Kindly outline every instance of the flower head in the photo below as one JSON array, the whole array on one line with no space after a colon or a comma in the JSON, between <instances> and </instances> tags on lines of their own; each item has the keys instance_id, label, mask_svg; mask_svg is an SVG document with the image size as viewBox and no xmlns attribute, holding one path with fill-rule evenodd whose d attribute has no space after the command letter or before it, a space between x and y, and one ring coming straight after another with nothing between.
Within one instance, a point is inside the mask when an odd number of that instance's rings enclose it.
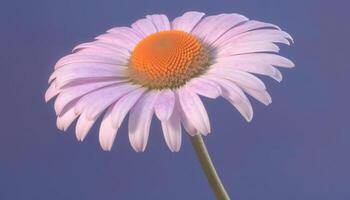
<instances>
[{"instance_id":1,"label":"flower head","mask_svg":"<svg viewBox=\"0 0 350 200\"><path fill-rule=\"evenodd\" d=\"M129 27L116 27L97 37L95 41L78 45L73 49L73 53L64 57L57 62L55 69L49 80L50 86L47 91L45 97L47 101L56 96L54 107L57 115L57 127L65 131L77 117L76 132L77 139L82 141L98 117L103 115L99 133L100 144L104 150L110 150L122 121L129 114L128 126L130 142L135 151L144 151L146 146L153 114L160 120L165 140L171 151L179 151L181 144L181 126L192 136L197 134L206 135L210 132L210 124L206 110L199 96L211 98L216 98L221 96L227 100L240 112L248 122L254 117L252 107L246 95L247 94L266 105L271 104L271 99L263 82L253 74L267 75L278 81L282 81L282 75L276 67L295 67L291 61L277 54L279 49L276 43L283 43L288 45L293 41L290 35L275 25L249 19L239 14L223 14L205 17L203 12L188 12L170 22L166 15L149 15L142 19L138 20Z\"/></svg>"}]
</instances>

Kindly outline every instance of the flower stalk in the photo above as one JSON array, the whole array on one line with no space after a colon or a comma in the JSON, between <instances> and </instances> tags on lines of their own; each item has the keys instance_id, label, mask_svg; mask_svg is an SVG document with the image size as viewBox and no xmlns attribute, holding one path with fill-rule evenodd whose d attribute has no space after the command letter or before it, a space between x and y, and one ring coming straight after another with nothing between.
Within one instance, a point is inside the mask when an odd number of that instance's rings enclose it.
<instances>
[{"instance_id":1,"label":"flower stalk","mask_svg":"<svg viewBox=\"0 0 350 200\"><path fill-rule=\"evenodd\" d=\"M192 145L196 153L198 159L205 174L210 185L218 200L230 200L230 198L227 193L222 182L219 177L213 164L210 157L205 144L201 135L196 135L191 137L190 136Z\"/></svg>"}]
</instances>

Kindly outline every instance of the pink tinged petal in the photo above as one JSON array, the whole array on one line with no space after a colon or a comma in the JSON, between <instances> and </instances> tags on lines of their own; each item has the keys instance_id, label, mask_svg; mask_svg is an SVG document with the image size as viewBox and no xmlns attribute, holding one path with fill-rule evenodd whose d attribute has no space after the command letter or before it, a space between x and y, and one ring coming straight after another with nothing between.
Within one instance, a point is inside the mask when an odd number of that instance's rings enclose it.
<instances>
[{"instance_id":1,"label":"pink tinged petal","mask_svg":"<svg viewBox=\"0 0 350 200\"><path fill-rule=\"evenodd\" d=\"M139 32L129 27L115 27L110 29L106 32L113 33L122 34L126 34L130 36L131 37L133 37L135 41L140 40L143 38L142 33Z\"/></svg>"},{"instance_id":2,"label":"pink tinged petal","mask_svg":"<svg viewBox=\"0 0 350 200\"><path fill-rule=\"evenodd\" d=\"M175 94L170 90L164 90L166 91L161 91L157 99L155 106L155 111L158 118L161 122L164 137L167 144L169 148L172 152L176 152L179 151L181 144L181 126L180 117L178 113L178 109L176 108L175 107Z\"/></svg>"},{"instance_id":3,"label":"pink tinged petal","mask_svg":"<svg viewBox=\"0 0 350 200\"><path fill-rule=\"evenodd\" d=\"M68 83L61 86L60 85L60 89L66 89L74 87L85 84L92 83L107 82L111 81L115 81L116 83L127 82L127 80L126 78L114 77L87 77L85 78L80 78L73 80Z\"/></svg>"},{"instance_id":4,"label":"pink tinged petal","mask_svg":"<svg viewBox=\"0 0 350 200\"><path fill-rule=\"evenodd\" d=\"M91 119L87 118L86 114L84 113L82 113L79 118L76 125L76 136L78 140L79 141L83 141L85 138L87 134L92 127L96 120L97 119Z\"/></svg>"},{"instance_id":5,"label":"pink tinged petal","mask_svg":"<svg viewBox=\"0 0 350 200\"><path fill-rule=\"evenodd\" d=\"M254 53L256 54L252 54L240 55L232 59L247 59L259 61L263 63L264 63L279 67L292 68L294 67L294 63L290 60L286 58L276 54L264 53Z\"/></svg>"},{"instance_id":6,"label":"pink tinged petal","mask_svg":"<svg viewBox=\"0 0 350 200\"><path fill-rule=\"evenodd\" d=\"M265 66L268 67L270 67L272 72L270 74L266 74L269 76L279 82L281 82L283 78L282 74L277 68L269 66Z\"/></svg>"},{"instance_id":7,"label":"pink tinged petal","mask_svg":"<svg viewBox=\"0 0 350 200\"><path fill-rule=\"evenodd\" d=\"M276 54L266 53L255 53L251 54L247 54L231 56L232 57L218 58L217 60L218 62L225 61L242 61L240 62L250 61L258 63L258 62L266 64L274 65L275 66L288 68L292 68L295 66L293 62L290 60L286 58Z\"/></svg>"},{"instance_id":8,"label":"pink tinged petal","mask_svg":"<svg viewBox=\"0 0 350 200\"><path fill-rule=\"evenodd\" d=\"M233 28L227 32L221 37L212 45L215 47L220 47L221 45L225 45L228 41L245 32L257 29L265 28L274 29L280 30L281 29L277 26L269 23L259 22L261 21L249 20L251 21L247 21L247 22Z\"/></svg>"},{"instance_id":9,"label":"pink tinged petal","mask_svg":"<svg viewBox=\"0 0 350 200\"><path fill-rule=\"evenodd\" d=\"M197 36L199 38L203 40L207 33L205 30L207 28L208 30L210 26L216 22L214 21L218 19L217 18L223 15L225 14L223 14L221 15L207 16L202 18L201 20L194 28L191 32L192 34Z\"/></svg>"},{"instance_id":10,"label":"pink tinged petal","mask_svg":"<svg viewBox=\"0 0 350 200\"><path fill-rule=\"evenodd\" d=\"M130 51L124 48L122 48L113 44L105 42L99 41L95 41L93 42L83 43L78 45L74 48L72 52L74 53L78 53L82 55L92 55L101 54L105 55L112 56L112 57L117 55L122 57L127 58L130 56Z\"/></svg>"},{"instance_id":11,"label":"pink tinged petal","mask_svg":"<svg viewBox=\"0 0 350 200\"><path fill-rule=\"evenodd\" d=\"M133 148L136 152L143 152L145 149L147 144L152 117L154 112L154 105L156 101L158 96L158 92L157 92L150 91L143 96L142 96L132 109L131 109L129 117L129 139L131 144Z\"/></svg>"},{"instance_id":12,"label":"pink tinged petal","mask_svg":"<svg viewBox=\"0 0 350 200\"><path fill-rule=\"evenodd\" d=\"M160 14L162 15L147 15L146 18L150 20L155 26L158 32L159 31L163 31L170 30L170 24L169 20L166 15Z\"/></svg>"},{"instance_id":13,"label":"pink tinged petal","mask_svg":"<svg viewBox=\"0 0 350 200\"><path fill-rule=\"evenodd\" d=\"M60 89L56 87L56 84L54 80L50 85L45 94L45 101L47 102L54 97L59 94L60 90Z\"/></svg>"},{"instance_id":14,"label":"pink tinged petal","mask_svg":"<svg viewBox=\"0 0 350 200\"><path fill-rule=\"evenodd\" d=\"M98 64L92 63L77 63L73 64L70 64L66 66L68 67L63 67L56 70L55 71L56 74L59 75L64 75L67 73L79 73L80 71L84 72L88 70L94 70L97 72L101 71L102 72L106 71L109 72L116 72L125 71L127 67L123 66L125 65L112 64L102 63Z\"/></svg>"},{"instance_id":15,"label":"pink tinged petal","mask_svg":"<svg viewBox=\"0 0 350 200\"><path fill-rule=\"evenodd\" d=\"M214 82L213 81L198 77L191 80L187 85L187 86L189 89L197 94L210 98L212 98L214 99L220 96L221 96L221 91L222 93L220 86Z\"/></svg>"},{"instance_id":16,"label":"pink tinged petal","mask_svg":"<svg viewBox=\"0 0 350 200\"><path fill-rule=\"evenodd\" d=\"M252 64L250 65L240 65L233 67L238 70L239 70L253 73L258 74L270 76L270 77L279 82L281 82L283 78L283 77L280 71L274 67L270 65L262 64Z\"/></svg>"},{"instance_id":17,"label":"pink tinged petal","mask_svg":"<svg viewBox=\"0 0 350 200\"><path fill-rule=\"evenodd\" d=\"M111 112L113 108L112 105L107 111L102 120L99 131L99 141L101 146L103 150L108 151L110 151L113 145L117 132L118 128L113 126L111 118L112 117Z\"/></svg>"},{"instance_id":18,"label":"pink tinged petal","mask_svg":"<svg viewBox=\"0 0 350 200\"><path fill-rule=\"evenodd\" d=\"M57 77L57 73L55 70L50 76L48 82L49 83L53 82L56 78ZM56 85L57 87L57 84Z\"/></svg>"},{"instance_id":19,"label":"pink tinged petal","mask_svg":"<svg viewBox=\"0 0 350 200\"><path fill-rule=\"evenodd\" d=\"M83 112L85 113L87 118L93 120L95 120L106 108L119 99L119 98L137 88L135 85L132 85L128 83L122 83L122 84L106 87L96 91L88 94L81 98L78 102L75 109L76 114L79 114Z\"/></svg>"},{"instance_id":20,"label":"pink tinged petal","mask_svg":"<svg viewBox=\"0 0 350 200\"><path fill-rule=\"evenodd\" d=\"M65 112L62 114L57 116L57 120L56 122L57 128L63 131L66 131L68 128L78 116L78 115L75 114L74 107L75 104L73 104L68 108L67 108Z\"/></svg>"},{"instance_id":21,"label":"pink tinged petal","mask_svg":"<svg viewBox=\"0 0 350 200\"><path fill-rule=\"evenodd\" d=\"M180 117L177 111L174 111L171 116L168 120L162 120L161 123L162 128L164 137L167 145L172 152L177 152L180 150L181 144L182 131L181 130L181 124Z\"/></svg>"},{"instance_id":22,"label":"pink tinged petal","mask_svg":"<svg viewBox=\"0 0 350 200\"><path fill-rule=\"evenodd\" d=\"M112 56L114 57L102 56L98 55L100 54L92 55L83 55L80 53L76 53L64 57L57 62L55 66L55 69L66 66L67 65L77 63L87 63L102 64L106 64L127 66L128 62L128 58L127 57L123 57L116 55Z\"/></svg>"},{"instance_id":23,"label":"pink tinged petal","mask_svg":"<svg viewBox=\"0 0 350 200\"><path fill-rule=\"evenodd\" d=\"M174 19L172 23L172 29L174 30L178 30L187 32L191 32L193 29L200 21L205 14L200 12L191 11L185 13L181 16Z\"/></svg>"},{"instance_id":24,"label":"pink tinged petal","mask_svg":"<svg viewBox=\"0 0 350 200\"><path fill-rule=\"evenodd\" d=\"M136 45L142 38L141 34L139 31L132 29L128 27L120 27L109 31L108 33L100 35L101 36L96 37L97 40L115 45L126 49L130 51L134 50L133 49Z\"/></svg>"},{"instance_id":25,"label":"pink tinged petal","mask_svg":"<svg viewBox=\"0 0 350 200\"><path fill-rule=\"evenodd\" d=\"M198 36L207 44L211 44L217 40L221 36L230 29L238 24L248 20L248 18L238 14L220 14L222 15L211 16L203 19L193 31L192 33ZM206 19L211 17L210 21Z\"/></svg>"},{"instance_id":26,"label":"pink tinged petal","mask_svg":"<svg viewBox=\"0 0 350 200\"><path fill-rule=\"evenodd\" d=\"M95 38L96 39L99 41L108 43L112 44L121 48L127 49L128 51L132 51L135 46L136 46L137 42L132 40L125 35L116 34L112 33L108 33L100 35Z\"/></svg>"},{"instance_id":27,"label":"pink tinged petal","mask_svg":"<svg viewBox=\"0 0 350 200\"><path fill-rule=\"evenodd\" d=\"M278 46L272 43L259 41L260 42L241 42L234 45L229 45L223 48L219 48L218 51L217 56L220 57L230 56L234 55L243 54L253 53L266 52L279 52L279 50L280 50Z\"/></svg>"},{"instance_id":28,"label":"pink tinged petal","mask_svg":"<svg viewBox=\"0 0 350 200\"><path fill-rule=\"evenodd\" d=\"M243 88L243 90L251 96L253 97L260 102L267 106L268 105L272 103L272 99L268 92L265 90L257 90L249 88Z\"/></svg>"},{"instance_id":29,"label":"pink tinged petal","mask_svg":"<svg viewBox=\"0 0 350 200\"><path fill-rule=\"evenodd\" d=\"M76 46L73 50L71 55L75 55L96 56L113 58L116 56L126 59L130 56L130 50L121 47L112 43L110 43L102 41L92 41L94 42L83 43Z\"/></svg>"},{"instance_id":30,"label":"pink tinged petal","mask_svg":"<svg viewBox=\"0 0 350 200\"><path fill-rule=\"evenodd\" d=\"M189 135L193 136L199 134L200 134L197 130L192 124L190 119L185 115L180 104L179 96L176 92L176 98L174 112L178 112L181 119L180 120L184 128Z\"/></svg>"},{"instance_id":31,"label":"pink tinged petal","mask_svg":"<svg viewBox=\"0 0 350 200\"><path fill-rule=\"evenodd\" d=\"M118 77L122 78L126 77L126 69L115 65L101 64L88 64L78 63L80 64L75 64L67 65L67 67L61 68L57 70L51 75L50 79L56 79L56 83L59 88L77 79L90 78L114 77Z\"/></svg>"},{"instance_id":32,"label":"pink tinged petal","mask_svg":"<svg viewBox=\"0 0 350 200\"><path fill-rule=\"evenodd\" d=\"M208 74L212 74L215 76L220 76L224 78L234 82L242 86L258 90L265 90L266 88L265 84L258 78L255 76L249 73L242 71L241 71L227 67L220 67L222 68L216 67L212 67L208 72Z\"/></svg>"},{"instance_id":33,"label":"pink tinged petal","mask_svg":"<svg viewBox=\"0 0 350 200\"><path fill-rule=\"evenodd\" d=\"M54 107L57 114L61 113L65 106L75 99L76 99L88 93L104 87L118 83L118 81L107 81L105 82L97 82L87 83L72 87L63 90L58 96L55 101Z\"/></svg>"},{"instance_id":34,"label":"pink tinged petal","mask_svg":"<svg viewBox=\"0 0 350 200\"><path fill-rule=\"evenodd\" d=\"M118 129L121 125L125 117L129 111L139 99L141 96L145 91L145 89L143 88L139 88L127 94L122 97L114 104L111 116L113 126Z\"/></svg>"},{"instance_id":35,"label":"pink tinged petal","mask_svg":"<svg viewBox=\"0 0 350 200\"><path fill-rule=\"evenodd\" d=\"M232 58L230 57L225 57L221 59L217 59L217 63L213 64L210 68L216 68L214 67L221 68L231 68L233 69L251 73L264 75L269 76L279 82L282 80L282 75L280 71L271 65L269 64L262 63L258 61L250 60L245 60L239 61L241 60L237 60L225 59L228 58Z\"/></svg>"},{"instance_id":36,"label":"pink tinged petal","mask_svg":"<svg viewBox=\"0 0 350 200\"><path fill-rule=\"evenodd\" d=\"M111 33L117 35L125 36L127 37L135 43L138 43L143 38L141 33L129 27L116 27L106 31L109 33Z\"/></svg>"},{"instance_id":37,"label":"pink tinged petal","mask_svg":"<svg viewBox=\"0 0 350 200\"><path fill-rule=\"evenodd\" d=\"M203 135L207 135L210 131L210 124L208 116L205 108L202 102L198 96L194 93L186 88L183 88L179 90L178 94L180 103L183 113L190 124Z\"/></svg>"},{"instance_id":38,"label":"pink tinged petal","mask_svg":"<svg viewBox=\"0 0 350 200\"><path fill-rule=\"evenodd\" d=\"M242 90L235 84L227 80L211 76L212 80L216 81L222 88L222 92L223 90L222 96L232 104L242 115L248 122L252 120L253 116L253 110L251 105L248 99Z\"/></svg>"},{"instance_id":39,"label":"pink tinged petal","mask_svg":"<svg viewBox=\"0 0 350 200\"><path fill-rule=\"evenodd\" d=\"M132 28L138 32L142 33L142 34L144 37L154 33L158 31L157 30L155 26L152 22L151 20L144 18L139 20L138 20L131 25Z\"/></svg>"},{"instance_id":40,"label":"pink tinged petal","mask_svg":"<svg viewBox=\"0 0 350 200\"><path fill-rule=\"evenodd\" d=\"M189 118L186 118L188 117L184 115L183 111L182 110L181 116L181 120L182 124L184 127L186 131L189 135L194 136L200 134L196 129L191 123Z\"/></svg>"},{"instance_id":41,"label":"pink tinged petal","mask_svg":"<svg viewBox=\"0 0 350 200\"><path fill-rule=\"evenodd\" d=\"M164 120L168 120L170 117L173 111L175 103L175 97L174 93L170 90L164 90L166 91L161 91L156 102L155 107L155 112L158 119L162 121Z\"/></svg>"},{"instance_id":42,"label":"pink tinged petal","mask_svg":"<svg viewBox=\"0 0 350 200\"><path fill-rule=\"evenodd\" d=\"M290 41L293 41L292 37L287 33L283 31L279 30L265 29L260 29L258 30L250 31L242 34L232 39L225 44L225 46L230 45L230 44L235 45L238 41L253 42L261 41L277 43L281 43L285 44L290 45Z\"/></svg>"}]
</instances>

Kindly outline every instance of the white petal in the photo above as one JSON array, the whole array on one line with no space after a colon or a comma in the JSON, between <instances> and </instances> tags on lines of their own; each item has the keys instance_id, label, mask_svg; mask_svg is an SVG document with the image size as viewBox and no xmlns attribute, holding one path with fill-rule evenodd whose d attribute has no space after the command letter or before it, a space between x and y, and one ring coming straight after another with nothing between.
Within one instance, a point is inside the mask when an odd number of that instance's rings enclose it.
<instances>
[{"instance_id":1,"label":"white petal","mask_svg":"<svg viewBox=\"0 0 350 200\"><path fill-rule=\"evenodd\" d=\"M198 130L201 134L205 135L209 133L210 133L210 124L208 116L205 108L202 102L198 96L194 93L186 88L181 88L178 92L179 99L182 110L186 118L190 120L190 124Z\"/></svg>"},{"instance_id":2,"label":"white petal","mask_svg":"<svg viewBox=\"0 0 350 200\"><path fill-rule=\"evenodd\" d=\"M110 151L113 145L117 132L118 128L114 127L112 124L111 115L112 117L111 112L113 107L111 106L107 111L102 120L100 127L99 134L99 138L100 144L103 150L108 151Z\"/></svg>"},{"instance_id":3,"label":"white petal","mask_svg":"<svg viewBox=\"0 0 350 200\"><path fill-rule=\"evenodd\" d=\"M203 40L203 42L207 44L211 44L214 42L222 35L230 29L236 25L244 21L248 20L247 18L241 15L237 14L222 14L220 15L210 16L203 19L195 28L192 32L194 34Z\"/></svg>"},{"instance_id":4,"label":"white petal","mask_svg":"<svg viewBox=\"0 0 350 200\"><path fill-rule=\"evenodd\" d=\"M264 105L268 105L272 103L272 101L271 97L267 91L265 90L256 90L249 88L247 88L243 87L243 90L250 95L256 99L260 102L264 104Z\"/></svg>"},{"instance_id":5,"label":"white petal","mask_svg":"<svg viewBox=\"0 0 350 200\"><path fill-rule=\"evenodd\" d=\"M192 91L198 94L206 97L215 99L221 95L221 89L219 85L218 85L214 82L213 81L198 77L191 80L187 85L188 88Z\"/></svg>"},{"instance_id":6,"label":"white petal","mask_svg":"<svg viewBox=\"0 0 350 200\"><path fill-rule=\"evenodd\" d=\"M103 52L99 52L99 54L92 55L88 55L84 54L80 53L71 54L66 56L62 58L56 63L55 68L56 69L70 64L79 63L85 63L102 64L106 64L122 66L126 66L128 63L128 57L115 54L112 56L114 57L108 56L108 54L104 54L103 56L99 55ZM83 52L88 51L86 50L82 50Z\"/></svg>"},{"instance_id":7,"label":"white petal","mask_svg":"<svg viewBox=\"0 0 350 200\"><path fill-rule=\"evenodd\" d=\"M181 139L182 135L181 130L181 126L180 117L177 111L177 110L173 112L171 116L168 120L162 120L161 123L164 137L167 144L169 148L172 152L177 152L180 150L181 144Z\"/></svg>"},{"instance_id":8,"label":"white petal","mask_svg":"<svg viewBox=\"0 0 350 200\"><path fill-rule=\"evenodd\" d=\"M277 52L280 50L278 46L272 43L259 41L260 42L241 42L233 45L229 45L223 48L219 48L217 54L218 57L222 57L235 55L240 54L254 53L263 52Z\"/></svg>"},{"instance_id":9,"label":"white petal","mask_svg":"<svg viewBox=\"0 0 350 200\"><path fill-rule=\"evenodd\" d=\"M57 128L63 131L66 131L68 128L72 123L72 122L79 116L75 114L74 109L75 103L71 103L69 107L66 108L62 114L57 116L57 120L56 122Z\"/></svg>"},{"instance_id":10,"label":"white petal","mask_svg":"<svg viewBox=\"0 0 350 200\"><path fill-rule=\"evenodd\" d=\"M75 80L79 79L94 78L111 77L122 78L126 77L126 72L125 68L123 68L117 67L113 65L101 64L94 65L93 63L91 64L76 63L71 65L73 66L67 65L67 67L60 68L54 72L52 76L56 76L56 83L59 88Z\"/></svg>"},{"instance_id":11,"label":"white petal","mask_svg":"<svg viewBox=\"0 0 350 200\"><path fill-rule=\"evenodd\" d=\"M227 80L212 76L207 76L218 83L222 88L222 96L232 104L242 115L248 122L252 120L253 114L252 106L251 105L248 99L242 90L235 84Z\"/></svg>"},{"instance_id":12,"label":"white petal","mask_svg":"<svg viewBox=\"0 0 350 200\"><path fill-rule=\"evenodd\" d=\"M134 29L133 29L129 27L115 27L110 29L106 32L121 34L126 34L131 36L129 37L134 37L134 40L141 40L143 38L142 33L139 32Z\"/></svg>"},{"instance_id":13,"label":"white petal","mask_svg":"<svg viewBox=\"0 0 350 200\"><path fill-rule=\"evenodd\" d=\"M122 56L120 57L128 58L130 55L130 50L127 49L106 41L107 42L96 40L98 41L89 42L80 44L75 47L72 52L75 54L88 55L94 55L101 54L110 56L115 55Z\"/></svg>"},{"instance_id":14,"label":"white petal","mask_svg":"<svg viewBox=\"0 0 350 200\"><path fill-rule=\"evenodd\" d=\"M175 97L174 93L170 90L164 90L166 91L161 91L161 93L159 95L155 105L155 113L159 120L168 120L172 113L174 108L175 102Z\"/></svg>"},{"instance_id":15,"label":"white petal","mask_svg":"<svg viewBox=\"0 0 350 200\"><path fill-rule=\"evenodd\" d=\"M219 73L214 74L213 76L220 76L235 83L243 90L255 98L262 103L266 105L267 105L271 103L271 99L270 95L266 92L266 88L263 82L259 79L255 77L255 76L248 73L235 70L221 70L221 74ZM220 68L223 69L225 68Z\"/></svg>"},{"instance_id":16,"label":"white petal","mask_svg":"<svg viewBox=\"0 0 350 200\"><path fill-rule=\"evenodd\" d=\"M216 63L211 66L211 68L230 68L238 70L257 74L266 75L271 77L276 80L280 82L282 80L282 76L281 72L270 64L262 62L262 60L256 59L249 59L249 57L246 58L248 59L235 59L236 57L240 57L244 55L238 55L236 56L220 58L216 59ZM246 55L250 55L248 54L243 54Z\"/></svg>"},{"instance_id":17,"label":"white petal","mask_svg":"<svg viewBox=\"0 0 350 200\"><path fill-rule=\"evenodd\" d=\"M139 31L126 27L120 27L109 31L108 33L100 35L95 38L99 41L110 43L116 46L127 49L127 50L132 51L136 44L143 38L139 36Z\"/></svg>"},{"instance_id":18,"label":"white petal","mask_svg":"<svg viewBox=\"0 0 350 200\"><path fill-rule=\"evenodd\" d=\"M200 12L191 11L185 13L181 16L174 19L172 23L172 29L175 30L179 30L187 32L191 32L193 29L199 22L205 14Z\"/></svg>"},{"instance_id":19,"label":"white petal","mask_svg":"<svg viewBox=\"0 0 350 200\"><path fill-rule=\"evenodd\" d=\"M214 76L218 76L223 77L240 85L242 85L246 87L259 90L263 90L267 88L266 87L265 85L260 79L253 75L249 73L242 71L241 71L227 67L220 67L222 68L216 67L212 67L208 72L208 74L213 74Z\"/></svg>"},{"instance_id":20,"label":"white petal","mask_svg":"<svg viewBox=\"0 0 350 200\"><path fill-rule=\"evenodd\" d=\"M158 92L157 92L150 91L143 96L142 96L132 109L131 109L129 117L129 139L132 146L136 152L141 152L145 150L147 144L149 133L149 131L152 119L152 116L154 112L154 105L158 96Z\"/></svg>"},{"instance_id":21,"label":"white petal","mask_svg":"<svg viewBox=\"0 0 350 200\"><path fill-rule=\"evenodd\" d=\"M129 51L132 51L136 45L137 43L137 42L130 39L126 36L112 33L106 33L96 37L96 38L98 41L112 44L120 48L125 49Z\"/></svg>"},{"instance_id":22,"label":"white petal","mask_svg":"<svg viewBox=\"0 0 350 200\"><path fill-rule=\"evenodd\" d=\"M131 55L131 52L128 50L115 45L116 44L107 43L99 41L94 41L92 46L88 48L83 49L75 53L72 54L76 55L91 56L95 56L97 55L101 57L115 58L116 56L119 60L120 59L128 60Z\"/></svg>"},{"instance_id":23,"label":"white petal","mask_svg":"<svg viewBox=\"0 0 350 200\"><path fill-rule=\"evenodd\" d=\"M156 32L157 32L157 30L155 26L152 22L151 20L144 18L139 20L138 20L131 25L132 28L137 31L141 33L144 37Z\"/></svg>"},{"instance_id":24,"label":"white petal","mask_svg":"<svg viewBox=\"0 0 350 200\"><path fill-rule=\"evenodd\" d=\"M222 15L215 15L213 16L209 16L203 17L200 21L194 28L191 32L191 33L195 35L199 38L203 39L206 34L205 28L207 28L211 27L211 25L215 23L215 21L218 17ZM202 33L203 32L205 33Z\"/></svg>"},{"instance_id":25,"label":"white petal","mask_svg":"<svg viewBox=\"0 0 350 200\"><path fill-rule=\"evenodd\" d=\"M92 120L87 118L85 113L82 113L79 118L76 125L76 136L78 140L79 141L83 141L85 138L87 134L95 122L97 120L95 119Z\"/></svg>"},{"instance_id":26,"label":"white petal","mask_svg":"<svg viewBox=\"0 0 350 200\"><path fill-rule=\"evenodd\" d=\"M54 97L59 94L60 91L59 88L56 87L56 84L54 80L50 85L45 94L45 101L47 102Z\"/></svg>"},{"instance_id":27,"label":"white petal","mask_svg":"<svg viewBox=\"0 0 350 200\"><path fill-rule=\"evenodd\" d=\"M256 59L260 59L262 63L263 62L270 63L272 65L279 67L291 68L295 67L294 63L290 60L286 58L276 54L266 54L264 55L257 55L255 56L260 57Z\"/></svg>"},{"instance_id":28,"label":"white petal","mask_svg":"<svg viewBox=\"0 0 350 200\"><path fill-rule=\"evenodd\" d=\"M268 64L280 67L290 68L294 67L294 63L290 60L286 58L276 54L266 53L254 53L250 54L247 54L237 55L221 58L217 58L216 61L219 62L224 62L222 61L229 62L227 61L235 62L233 61L248 62L261 63Z\"/></svg>"},{"instance_id":29,"label":"white petal","mask_svg":"<svg viewBox=\"0 0 350 200\"><path fill-rule=\"evenodd\" d=\"M242 24L231 29L227 32L221 37L212 45L215 47L220 47L221 45L225 45L228 41L245 32L257 29L266 28L271 28L279 30L281 29L278 26L271 24L253 20L251 20Z\"/></svg>"},{"instance_id":30,"label":"white petal","mask_svg":"<svg viewBox=\"0 0 350 200\"><path fill-rule=\"evenodd\" d=\"M54 107L57 114L60 114L64 107L72 101L82 96L83 95L96 90L103 87L112 85L118 83L118 81L107 81L105 82L90 82L65 89L58 95L55 101Z\"/></svg>"},{"instance_id":31,"label":"white petal","mask_svg":"<svg viewBox=\"0 0 350 200\"><path fill-rule=\"evenodd\" d=\"M84 112L86 113L86 117L90 119L96 119L97 116L101 113L109 106L116 101L121 97L130 92L136 89L137 87L128 83L124 83L120 84L107 87L101 89L88 94L81 98L78 102L75 109L77 115L78 114Z\"/></svg>"},{"instance_id":32,"label":"white petal","mask_svg":"<svg viewBox=\"0 0 350 200\"><path fill-rule=\"evenodd\" d=\"M147 15L146 18L152 21L155 26L157 30L157 31L161 31L170 30L170 23L166 15L160 14L162 15Z\"/></svg>"},{"instance_id":33,"label":"white petal","mask_svg":"<svg viewBox=\"0 0 350 200\"><path fill-rule=\"evenodd\" d=\"M228 44L235 41L239 40L252 41L261 41L272 42L283 43L289 45L290 45L290 41L292 41L293 40L291 36L287 33L283 31L277 30L261 29L263 30L256 30L247 32L240 35L234 39L229 42L228 43Z\"/></svg>"},{"instance_id":34,"label":"white petal","mask_svg":"<svg viewBox=\"0 0 350 200\"><path fill-rule=\"evenodd\" d=\"M119 128L121 126L122 122L129 111L139 99L141 96L145 91L145 89L141 88L139 88L125 95L121 98L114 104L112 112L112 123L115 128Z\"/></svg>"},{"instance_id":35,"label":"white petal","mask_svg":"<svg viewBox=\"0 0 350 200\"><path fill-rule=\"evenodd\" d=\"M178 112L180 116L181 120L180 120L184 128L189 135L193 136L199 134L200 134L196 128L192 125L191 121L184 113L184 112L181 107L179 100L179 96L177 93L176 97L175 108L177 110L173 112Z\"/></svg>"}]
</instances>

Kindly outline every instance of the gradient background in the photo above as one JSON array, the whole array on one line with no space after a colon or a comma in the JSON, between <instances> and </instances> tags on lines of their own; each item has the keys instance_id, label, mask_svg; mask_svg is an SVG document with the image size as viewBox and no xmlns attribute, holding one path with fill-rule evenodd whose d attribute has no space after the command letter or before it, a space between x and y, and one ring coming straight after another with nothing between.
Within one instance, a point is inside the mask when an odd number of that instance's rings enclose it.
<instances>
[{"instance_id":1,"label":"gradient background","mask_svg":"<svg viewBox=\"0 0 350 200\"><path fill-rule=\"evenodd\" d=\"M65 135L55 128L55 117L52 103L46 104L43 97L47 86L47 80L55 62L70 51L77 44L91 40L97 35L114 26L126 26L147 14L164 13L173 18L189 10L197 10L212 14L227 12L238 12L252 18L277 24L293 36L296 42L291 48L283 46L281 54L292 59L297 67L292 70L284 70L284 79L281 84L264 77L274 102L268 108L252 100L255 116L252 122L248 123L224 100L205 100L211 120L213 133L205 139L217 168L232 198L238 200L350 200L350 171L349 79L349 39L350 31L348 6L345 2L324 0L304 0L284 1L278 0L256 1L202 1L163 1L130 0L126 1L107 0L101 1L43 1L2 1L0 11L0 72L1 76L0 121L1 125L0 140L0 199L50 200L141 199L200 199L205 200L214 198L194 154L188 138L184 136L181 152L172 154L167 148L160 131L159 123L154 120L146 153L135 153L129 145L125 123L111 152L103 152L98 143L97 126L94 127L84 142L80 144L75 138L73 127Z\"/></svg>"}]
</instances>

